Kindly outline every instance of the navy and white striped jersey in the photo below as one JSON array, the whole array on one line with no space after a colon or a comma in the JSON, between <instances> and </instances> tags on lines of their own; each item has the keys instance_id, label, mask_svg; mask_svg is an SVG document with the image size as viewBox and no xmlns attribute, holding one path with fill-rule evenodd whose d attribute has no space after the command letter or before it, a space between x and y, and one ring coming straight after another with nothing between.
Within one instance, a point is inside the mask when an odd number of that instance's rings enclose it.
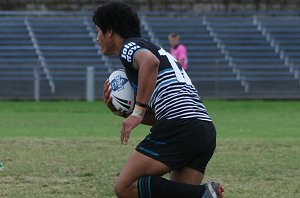
<instances>
[{"instance_id":1,"label":"navy and white striped jersey","mask_svg":"<svg viewBox=\"0 0 300 198\"><path fill-rule=\"evenodd\" d=\"M131 84L137 93L138 85L138 70L134 68L134 55L138 50L145 49L150 51L158 58L160 62L155 90L154 91L149 102L149 106L154 112L157 120L166 119L179 119L194 118L207 121L211 121L206 109L190 79L186 73L181 67L179 63L167 52L162 48L148 41L141 38L129 38L125 40L120 52L120 58L125 70L127 76Z\"/></svg>"}]
</instances>

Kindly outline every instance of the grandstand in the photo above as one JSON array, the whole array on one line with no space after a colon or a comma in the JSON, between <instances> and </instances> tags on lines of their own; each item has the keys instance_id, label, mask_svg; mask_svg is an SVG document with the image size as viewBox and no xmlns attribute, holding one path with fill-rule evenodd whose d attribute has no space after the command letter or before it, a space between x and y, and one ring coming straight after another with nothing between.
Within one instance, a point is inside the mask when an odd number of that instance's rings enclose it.
<instances>
[{"instance_id":1,"label":"grandstand","mask_svg":"<svg viewBox=\"0 0 300 198\"><path fill-rule=\"evenodd\" d=\"M204 14L168 12L140 12L142 34L144 38L151 40L169 50L167 35L171 32L178 32L181 36L181 40L188 48L189 68L188 73L203 97L216 98L300 98L299 72L300 68L300 13L268 12L228 13L208 13ZM122 67L117 57L109 57L102 55L95 39L96 35L95 29L89 13L83 12L17 12L1 11L0 19L0 98L34 98L34 89L40 90L39 96L43 99L81 99L85 97L86 67L94 66L96 73L96 98L102 97L101 91L103 82L113 70Z\"/></svg>"}]
</instances>

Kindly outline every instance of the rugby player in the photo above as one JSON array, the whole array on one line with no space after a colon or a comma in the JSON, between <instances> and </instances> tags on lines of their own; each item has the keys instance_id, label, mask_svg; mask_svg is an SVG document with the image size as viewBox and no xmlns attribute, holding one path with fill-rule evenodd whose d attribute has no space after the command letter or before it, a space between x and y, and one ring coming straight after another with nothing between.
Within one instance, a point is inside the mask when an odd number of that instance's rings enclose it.
<instances>
[{"instance_id":1,"label":"rugby player","mask_svg":"<svg viewBox=\"0 0 300 198\"><path fill-rule=\"evenodd\" d=\"M122 2L108 2L97 9L94 13L93 18L97 32L97 39L103 54L119 56L128 78L136 93L136 101L133 113L129 115L122 115L113 107L110 95L111 89L108 80L104 83L104 101L111 111L125 117L120 132L120 144L127 144L132 129L141 124L153 125L150 132L143 141L139 143L125 164L119 176L114 188L117 197L122 198L214 198L224 197L223 188L219 183L211 182L201 185L205 169L214 152L216 145L216 131L211 119L190 79L179 63L168 53L162 48L149 41L141 38L139 18L132 8ZM170 180L160 177L170 172Z\"/></svg>"}]
</instances>

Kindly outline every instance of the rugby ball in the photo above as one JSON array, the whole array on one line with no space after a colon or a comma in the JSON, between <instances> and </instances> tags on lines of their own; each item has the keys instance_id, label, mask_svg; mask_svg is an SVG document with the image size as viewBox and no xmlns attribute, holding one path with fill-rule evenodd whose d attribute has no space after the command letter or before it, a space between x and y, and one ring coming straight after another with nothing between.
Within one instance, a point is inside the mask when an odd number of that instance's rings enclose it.
<instances>
[{"instance_id":1,"label":"rugby ball","mask_svg":"<svg viewBox=\"0 0 300 198\"><path fill-rule=\"evenodd\" d=\"M129 81L124 70L117 70L110 74L109 80L111 88L111 91L112 103L117 110L124 113L128 114L132 113L134 107L135 101L135 97L134 90Z\"/></svg>"}]
</instances>

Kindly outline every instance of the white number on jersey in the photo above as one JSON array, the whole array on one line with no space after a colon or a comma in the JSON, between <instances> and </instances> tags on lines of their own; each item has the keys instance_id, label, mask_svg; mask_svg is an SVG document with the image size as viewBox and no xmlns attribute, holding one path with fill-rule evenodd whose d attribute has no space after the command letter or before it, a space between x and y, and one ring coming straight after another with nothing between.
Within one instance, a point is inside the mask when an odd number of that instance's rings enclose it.
<instances>
[{"instance_id":1,"label":"white number on jersey","mask_svg":"<svg viewBox=\"0 0 300 198\"><path fill-rule=\"evenodd\" d=\"M192 85L192 83L189 77L186 73L184 69L182 69L182 74L176 62L177 60L171 55L163 49L162 48L158 51L159 53L159 54L163 56L163 55L167 56L168 59L176 75L177 80L180 82L185 83L189 85Z\"/></svg>"}]
</instances>

